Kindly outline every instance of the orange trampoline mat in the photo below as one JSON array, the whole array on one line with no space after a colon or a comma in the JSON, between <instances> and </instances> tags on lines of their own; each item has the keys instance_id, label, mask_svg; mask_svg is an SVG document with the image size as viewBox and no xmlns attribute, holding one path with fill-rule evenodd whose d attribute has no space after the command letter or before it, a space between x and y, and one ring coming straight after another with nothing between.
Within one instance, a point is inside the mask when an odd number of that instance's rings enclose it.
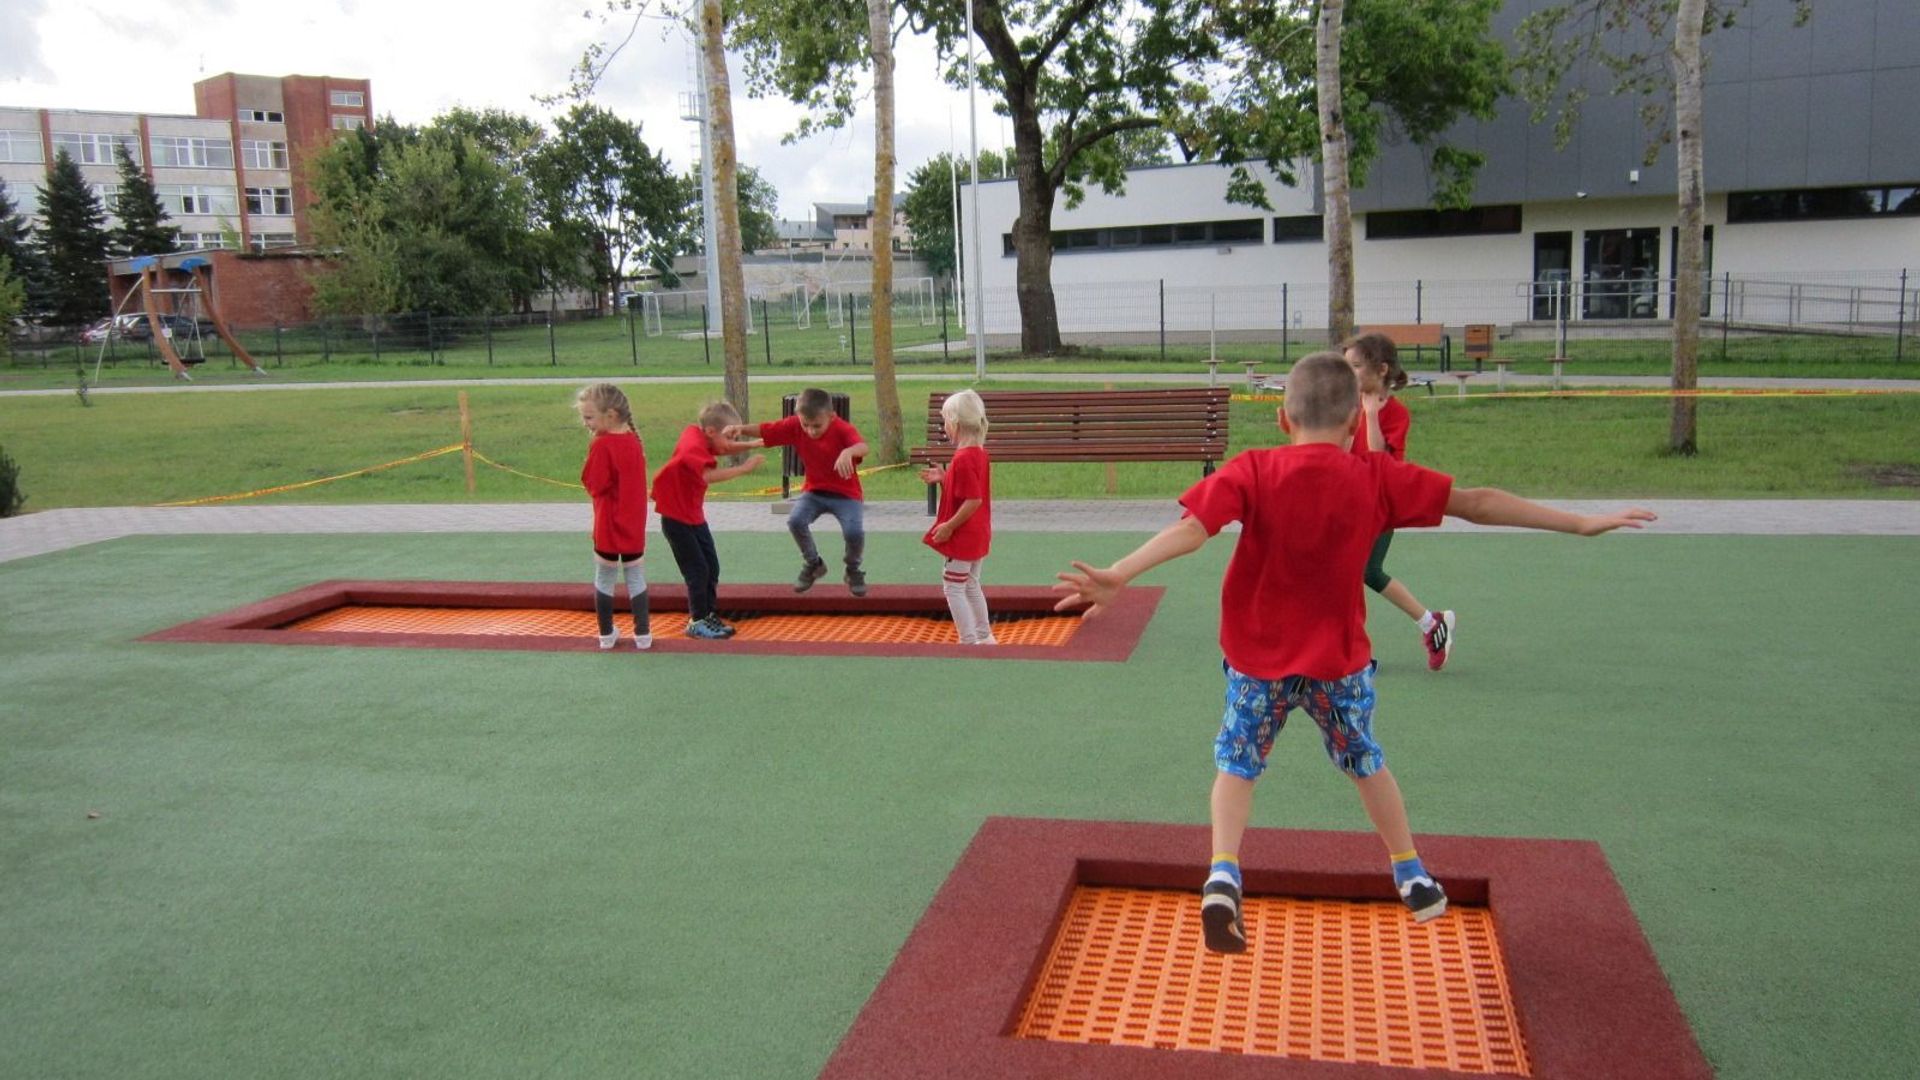
<instances>
[{"instance_id":1,"label":"orange trampoline mat","mask_svg":"<svg viewBox=\"0 0 1920 1080\"><path fill-rule=\"evenodd\" d=\"M1195 891L1079 886L1075 890L1014 1032L1018 1037L1079 1043L1195 1050L1486 1074L1532 1075L1490 911L1457 905L1440 919L1416 924L1400 903L1249 895L1242 906L1251 948L1237 957L1205 951Z\"/></svg>"},{"instance_id":2,"label":"orange trampoline mat","mask_svg":"<svg viewBox=\"0 0 1920 1080\"><path fill-rule=\"evenodd\" d=\"M538 608L488 608L368 605L348 604L287 623L282 630L363 633L592 637L598 634L597 618L591 611ZM875 644L959 644L954 625L946 614L834 613L747 613L728 617L740 642L821 642ZM1060 647L1068 643L1081 621L1077 615L1010 615L993 618L994 635L1004 645ZM682 635L689 617L683 610L650 613L650 630L655 636ZM614 617L622 634L631 629L630 615L623 610Z\"/></svg>"}]
</instances>

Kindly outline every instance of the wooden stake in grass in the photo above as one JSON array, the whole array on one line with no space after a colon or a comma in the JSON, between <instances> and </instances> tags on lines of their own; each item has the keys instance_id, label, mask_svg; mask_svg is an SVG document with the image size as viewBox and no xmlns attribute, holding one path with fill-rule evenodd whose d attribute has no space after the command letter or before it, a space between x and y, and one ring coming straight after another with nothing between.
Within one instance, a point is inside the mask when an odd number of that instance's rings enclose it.
<instances>
[{"instance_id":1,"label":"wooden stake in grass","mask_svg":"<svg viewBox=\"0 0 1920 1080\"><path fill-rule=\"evenodd\" d=\"M468 395L464 389L457 393L460 415L462 455L464 465L466 490L469 495L475 494L474 460L471 433L471 420Z\"/></svg>"}]
</instances>

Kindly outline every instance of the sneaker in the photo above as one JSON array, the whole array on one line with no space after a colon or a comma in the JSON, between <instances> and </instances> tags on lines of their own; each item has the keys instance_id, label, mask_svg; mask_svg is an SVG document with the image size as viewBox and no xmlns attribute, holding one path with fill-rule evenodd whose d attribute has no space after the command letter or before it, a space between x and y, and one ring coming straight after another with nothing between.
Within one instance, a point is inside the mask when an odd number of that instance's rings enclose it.
<instances>
[{"instance_id":1,"label":"sneaker","mask_svg":"<svg viewBox=\"0 0 1920 1080\"><path fill-rule=\"evenodd\" d=\"M1241 907L1241 895L1239 887L1226 879L1207 882L1202 891L1201 913L1207 950L1220 953L1243 953L1247 945Z\"/></svg>"},{"instance_id":2,"label":"sneaker","mask_svg":"<svg viewBox=\"0 0 1920 1080\"><path fill-rule=\"evenodd\" d=\"M1428 655L1429 670L1439 671L1446 663L1453 643L1456 618L1454 611L1444 611L1436 614L1433 626L1422 634Z\"/></svg>"},{"instance_id":3,"label":"sneaker","mask_svg":"<svg viewBox=\"0 0 1920 1080\"><path fill-rule=\"evenodd\" d=\"M714 625L714 620L710 617L697 620L690 620L684 632L687 637L705 640L722 640L730 635Z\"/></svg>"},{"instance_id":4,"label":"sneaker","mask_svg":"<svg viewBox=\"0 0 1920 1080\"><path fill-rule=\"evenodd\" d=\"M642 651L646 651L651 649L653 642L653 637L651 633L644 633L636 634L633 639L634 649Z\"/></svg>"},{"instance_id":5,"label":"sneaker","mask_svg":"<svg viewBox=\"0 0 1920 1080\"><path fill-rule=\"evenodd\" d=\"M855 597L864 597L867 593L866 575L860 570L847 570L845 578L845 583L850 593Z\"/></svg>"},{"instance_id":6,"label":"sneaker","mask_svg":"<svg viewBox=\"0 0 1920 1080\"><path fill-rule=\"evenodd\" d=\"M1443 888L1429 876L1421 875L1409 879L1398 886L1400 896L1413 915L1416 922L1425 922L1440 916L1445 913L1447 900Z\"/></svg>"},{"instance_id":7,"label":"sneaker","mask_svg":"<svg viewBox=\"0 0 1920 1080\"><path fill-rule=\"evenodd\" d=\"M716 614L710 614L703 621L713 628L719 631L723 637L728 638L734 637L738 630L733 626L725 622Z\"/></svg>"},{"instance_id":8,"label":"sneaker","mask_svg":"<svg viewBox=\"0 0 1920 1080\"><path fill-rule=\"evenodd\" d=\"M808 590L826 574L827 568L824 560L804 564L793 588L796 593L803 593Z\"/></svg>"},{"instance_id":9,"label":"sneaker","mask_svg":"<svg viewBox=\"0 0 1920 1080\"><path fill-rule=\"evenodd\" d=\"M600 650L612 650L617 646L619 639L619 633L598 636L598 642Z\"/></svg>"}]
</instances>

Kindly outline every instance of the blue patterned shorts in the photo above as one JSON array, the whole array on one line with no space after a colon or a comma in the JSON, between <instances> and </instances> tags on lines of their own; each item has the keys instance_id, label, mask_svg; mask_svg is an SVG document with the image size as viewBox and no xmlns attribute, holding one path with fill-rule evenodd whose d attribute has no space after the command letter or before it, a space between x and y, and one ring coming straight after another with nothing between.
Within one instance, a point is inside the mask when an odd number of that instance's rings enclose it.
<instances>
[{"instance_id":1,"label":"blue patterned shorts","mask_svg":"<svg viewBox=\"0 0 1920 1080\"><path fill-rule=\"evenodd\" d=\"M1251 780L1258 778L1266 767L1267 756L1291 709L1303 707L1320 729L1328 758L1341 770L1356 779L1368 777L1383 767L1385 756L1371 734L1371 718L1374 706L1373 664L1339 680L1321 681L1295 675L1272 681L1245 675L1222 662L1226 674L1225 711L1215 745L1215 764L1220 771Z\"/></svg>"}]
</instances>

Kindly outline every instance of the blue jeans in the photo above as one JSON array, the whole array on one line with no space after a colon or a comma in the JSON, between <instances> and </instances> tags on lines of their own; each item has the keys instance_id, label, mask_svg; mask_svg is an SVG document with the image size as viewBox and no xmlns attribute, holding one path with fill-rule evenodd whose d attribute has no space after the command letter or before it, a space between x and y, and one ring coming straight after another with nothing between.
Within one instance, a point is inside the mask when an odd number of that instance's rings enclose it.
<instances>
[{"instance_id":1,"label":"blue jeans","mask_svg":"<svg viewBox=\"0 0 1920 1080\"><path fill-rule=\"evenodd\" d=\"M808 565L822 561L812 535L811 524L823 515L832 516L840 523L845 543L845 563L848 571L859 571L864 553L863 501L842 495L805 491L797 498L787 520L787 526Z\"/></svg>"}]
</instances>

